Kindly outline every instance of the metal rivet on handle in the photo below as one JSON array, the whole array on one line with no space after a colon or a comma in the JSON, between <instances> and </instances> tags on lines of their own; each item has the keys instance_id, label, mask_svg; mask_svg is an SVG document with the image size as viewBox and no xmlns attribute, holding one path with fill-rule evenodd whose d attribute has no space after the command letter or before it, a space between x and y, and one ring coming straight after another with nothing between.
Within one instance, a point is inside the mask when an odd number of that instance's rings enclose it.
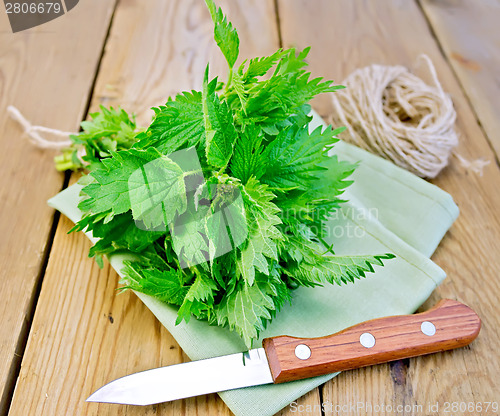
<instances>
[{"instance_id":1,"label":"metal rivet on handle","mask_svg":"<svg viewBox=\"0 0 500 416\"><path fill-rule=\"evenodd\" d=\"M368 333L363 333L360 337L360 344L366 348L372 348L375 344L375 338L372 334L367 332Z\"/></svg>"},{"instance_id":2,"label":"metal rivet on handle","mask_svg":"<svg viewBox=\"0 0 500 416\"><path fill-rule=\"evenodd\" d=\"M295 349L295 353L296 357L302 360L307 360L311 355L311 350L307 345L303 344L298 344Z\"/></svg>"},{"instance_id":3,"label":"metal rivet on handle","mask_svg":"<svg viewBox=\"0 0 500 416\"><path fill-rule=\"evenodd\" d=\"M436 328L434 324L428 321L424 321L421 325L421 329L422 333L428 336L433 336L436 332Z\"/></svg>"}]
</instances>

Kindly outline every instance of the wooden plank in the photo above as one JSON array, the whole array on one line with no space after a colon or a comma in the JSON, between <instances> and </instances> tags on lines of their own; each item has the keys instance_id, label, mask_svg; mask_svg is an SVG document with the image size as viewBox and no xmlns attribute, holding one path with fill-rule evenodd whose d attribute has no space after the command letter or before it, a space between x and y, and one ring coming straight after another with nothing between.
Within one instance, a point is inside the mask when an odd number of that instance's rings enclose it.
<instances>
[{"instance_id":1,"label":"wooden plank","mask_svg":"<svg viewBox=\"0 0 500 416\"><path fill-rule=\"evenodd\" d=\"M497 111L500 106L500 84L498 76L500 65L500 32L498 25L500 18L500 0L492 0L475 2L463 0L450 0L444 1L420 0L421 5L442 48L462 85L487 136L496 154L498 161L500 157L500 122Z\"/></svg>"},{"instance_id":2,"label":"wooden plank","mask_svg":"<svg viewBox=\"0 0 500 416\"><path fill-rule=\"evenodd\" d=\"M489 164L482 177L466 171L453 158L451 163L434 182L453 196L461 211L460 217L445 237L433 258L448 274L448 278L434 293L424 307L431 307L439 298L448 297L460 300L475 309L483 321L483 328L477 340L465 349L345 373L325 385L323 392L324 401L334 405L371 404L373 409L353 410L348 406L342 414L383 414L373 406L387 403L393 405L424 405L423 413L414 408L403 414L433 414L426 411L425 406L438 403L442 412L446 402L485 402L499 399L493 388L499 384L500 361L496 348L500 341L498 329L500 323L496 295L500 289L497 276L500 265L500 221L498 216L500 172L496 164ZM363 0L317 1L312 9L306 0L278 0L283 46L295 45L299 47L312 46L309 62L313 73L340 81L355 69L372 63L412 65L420 53L426 53L432 60L445 90L451 93L458 113L457 125L462 139L457 151L468 159L483 157L493 161L494 156L455 77L440 51L417 4L409 1L368 2ZM332 108L327 96L315 102L315 106L321 114L327 116ZM325 415L338 414L334 411L325 411ZM458 410L454 415L471 413Z\"/></svg>"},{"instance_id":3,"label":"wooden plank","mask_svg":"<svg viewBox=\"0 0 500 416\"><path fill-rule=\"evenodd\" d=\"M118 9L116 20L106 51L98 78L93 105L118 105L137 114L138 124L148 125L153 114L149 107L164 104L166 98L184 90L201 89L204 71L209 61L211 76L219 75L223 80L227 76L227 64L213 39L213 25L204 4L193 0L187 1L181 6L179 1L155 2L144 11L135 1L125 0ZM240 63L243 59L259 54L271 53L279 46L275 21L273 1L267 0L263 2L254 1L249 4L242 2L219 1L218 3L232 20L240 36ZM259 32L259 36L252 35Z\"/></svg>"},{"instance_id":4,"label":"wooden plank","mask_svg":"<svg viewBox=\"0 0 500 416\"><path fill-rule=\"evenodd\" d=\"M7 116L6 107L14 104L35 124L51 126L66 130L76 130L83 117L114 5L114 0L93 0L77 7L69 13L37 28L13 34L6 13L0 13L0 147L0 164L2 168L0 179L0 197L2 209L0 220L0 263L2 274L0 313L2 320L0 336L0 416L7 412L32 316L33 303L38 291L38 284L52 235L51 230L54 214L45 201L62 187L64 175L55 171L53 161L54 152L37 150L21 133L20 127Z\"/></svg>"},{"instance_id":5,"label":"wooden plank","mask_svg":"<svg viewBox=\"0 0 500 416\"><path fill-rule=\"evenodd\" d=\"M107 266L100 271L87 256L89 244L83 235L65 235L71 225L64 217L57 229L33 324L11 410L11 415L28 414L46 415L63 414L134 415L154 414L163 415L185 415L200 414L229 415L230 411L215 394L156 406L138 407L86 403L85 398L105 383L124 375L150 368L182 362L186 360L175 341L134 294L116 294L118 275ZM146 124L152 114L149 107L165 102L168 95L187 89L200 87L206 63L210 59L213 73L222 72L223 58L212 39L213 27L203 1L150 1L147 8L138 1L127 0L119 2L96 85L92 109L100 104L119 105L128 110L137 112L139 124ZM272 1L228 1L220 2L240 33L242 58L273 52L279 45ZM299 403L319 404L318 389Z\"/></svg>"}]
</instances>

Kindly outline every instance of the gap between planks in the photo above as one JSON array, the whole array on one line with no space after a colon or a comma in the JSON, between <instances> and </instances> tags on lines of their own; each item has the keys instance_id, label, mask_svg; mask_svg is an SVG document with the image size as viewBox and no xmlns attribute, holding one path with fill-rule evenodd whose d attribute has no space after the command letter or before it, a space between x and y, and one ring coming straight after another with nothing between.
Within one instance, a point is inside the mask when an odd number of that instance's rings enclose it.
<instances>
[{"instance_id":1,"label":"gap between planks","mask_svg":"<svg viewBox=\"0 0 500 416\"><path fill-rule=\"evenodd\" d=\"M498 152L500 148L498 149L495 147L494 138L489 135L480 119L478 111L475 106L470 94L470 91L464 83L464 78L458 73L456 65L453 62L453 53L447 53L446 46L443 41L438 35L435 25L431 20L428 8L423 4L422 0L414 0L427 24L429 31L433 37L444 60L448 61L451 70L462 92L468 103L470 108L476 119L477 123L483 134L487 139L489 145L494 155L495 162L500 168L500 156ZM468 61L465 57L464 60ZM469 65L473 65L470 62Z\"/></svg>"},{"instance_id":2,"label":"gap between planks","mask_svg":"<svg viewBox=\"0 0 500 416\"><path fill-rule=\"evenodd\" d=\"M500 0L494 0L475 2L464 0L442 1L418 0L423 13L431 26L446 57L469 102L480 127L494 152L497 164L500 158L500 124L496 111L500 105L500 84L498 80L498 68L500 64L500 33L498 29L498 21L500 17Z\"/></svg>"},{"instance_id":3,"label":"gap between planks","mask_svg":"<svg viewBox=\"0 0 500 416\"><path fill-rule=\"evenodd\" d=\"M8 401L5 412L8 411L16 383L18 378L22 360L31 328L33 318L36 308L44 277L49 260L55 235L61 214L57 211L54 211L50 232L47 238L46 248L43 259L37 279L36 287L30 303L30 308L26 318L26 328L20 335L19 342L15 352L19 362L14 362L15 367L13 370L11 386L7 386L8 390ZM97 76L109 35L115 11L119 0L116 0L113 9L106 34L102 44L101 51L91 85L89 87L89 92L82 122L87 118L92 99ZM66 189L69 185L71 173L67 171L64 174L64 179L60 191Z\"/></svg>"},{"instance_id":4,"label":"gap between planks","mask_svg":"<svg viewBox=\"0 0 500 416\"><path fill-rule=\"evenodd\" d=\"M61 214L57 211L54 211L50 231L47 237L46 247L38 275L36 281L36 285L31 299L29 303L29 309L26 315L25 324L20 334L18 343L16 349L16 359L14 359L10 370L11 376L11 381L6 384L5 393L7 400L5 404L5 409L0 409L0 415L4 415L8 412L16 383L18 378L22 360L31 328L33 318L36 308L41 288L51 252L54 238ZM85 108L81 121L87 119L90 106L97 77L111 28L114 15L119 0L116 0L111 15L106 33L102 45L101 50L91 84L88 89L89 91ZM71 173L67 171L64 174L64 180L60 192L68 187ZM63 1L64 9L65 5Z\"/></svg>"},{"instance_id":5,"label":"gap between planks","mask_svg":"<svg viewBox=\"0 0 500 416\"><path fill-rule=\"evenodd\" d=\"M9 119L6 112L2 111L0 118L2 152L0 156L2 168L1 187L2 213L0 228L2 236L0 261L3 275L0 291L3 300L0 309L3 321L0 333L0 415L8 411L27 339L51 246L53 233L59 217L44 202L64 185L63 175L55 171L50 151L44 152L34 147L23 137L17 124ZM25 31L13 34L10 30L7 15L3 14L0 19L0 38L3 52L0 57L1 99L3 108L9 104L17 105L36 124L53 125L65 130L74 128L81 119L84 111L83 98L87 97L89 81L94 72L92 66L96 57L94 44L100 45L101 34L100 25L105 25L111 0L98 2L99 17L93 19L94 29L82 23L87 16L79 8L69 15ZM68 31L68 36L57 38L57 29ZM64 89L59 88L69 78L73 82ZM77 37L83 33L83 39Z\"/></svg>"}]
</instances>

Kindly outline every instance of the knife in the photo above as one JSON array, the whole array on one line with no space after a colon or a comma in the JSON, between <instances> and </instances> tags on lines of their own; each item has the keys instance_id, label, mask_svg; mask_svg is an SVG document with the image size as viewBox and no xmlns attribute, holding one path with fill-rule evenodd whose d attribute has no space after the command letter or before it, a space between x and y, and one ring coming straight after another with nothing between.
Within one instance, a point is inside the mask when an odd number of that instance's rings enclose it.
<instances>
[{"instance_id":1,"label":"knife","mask_svg":"<svg viewBox=\"0 0 500 416\"><path fill-rule=\"evenodd\" d=\"M265 384L280 383L412 357L466 346L477 337L482 323L474 311L462 303L445 298L430 310L417 314L386 317L370 320L350 327L332 335L316 338L299 338L288 336L280 336L264 339L262 348L253 349L244 353L239 353L153 369L129 375L108 383L92 394L86 401L135 405L148 405L216 392Z\"/></svg>"}]
</instances>

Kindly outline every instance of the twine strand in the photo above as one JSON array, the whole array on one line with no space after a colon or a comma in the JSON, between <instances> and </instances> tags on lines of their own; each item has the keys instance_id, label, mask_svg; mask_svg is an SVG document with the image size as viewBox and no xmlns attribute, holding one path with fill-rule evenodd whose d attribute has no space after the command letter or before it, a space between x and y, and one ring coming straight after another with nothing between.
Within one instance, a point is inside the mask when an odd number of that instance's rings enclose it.
<instances>
[{"instance_id":1,"label":"twine strand","mask_svg":"<svg viewBox=\"0 0 500 416\"><path fill-rule=\"evenodd\" d=\"M9 105L7 108L8 115L14 120L18 122L23 129L23 132L35 146L44 149L54 149L59 150L72 145L72 141L68 138L75 133L72 133L63 131L42 126L33 126L22 114L16 107ZM39 133L43 133L58 138L55 140L50 140L49 138L45 138Z\"/></svg>"}]
</instances>

